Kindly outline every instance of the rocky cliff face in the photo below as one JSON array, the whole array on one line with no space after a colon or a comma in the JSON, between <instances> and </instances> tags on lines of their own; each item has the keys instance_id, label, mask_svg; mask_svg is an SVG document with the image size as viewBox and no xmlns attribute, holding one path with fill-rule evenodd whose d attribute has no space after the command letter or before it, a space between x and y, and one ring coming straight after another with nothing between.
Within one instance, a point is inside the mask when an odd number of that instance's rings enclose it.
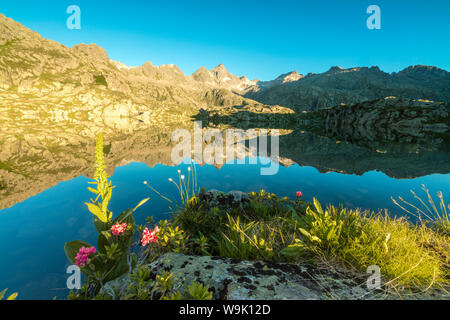
<instances>
[{"instance_id":1,"label":"rocky cliff face","mask_svg":"<svg viewBox=\"0 0 450 320\"><path fill-rule=\"evenodd\" d=\"M401 133L409 134L413 136L423 136L426 132L448 133L449 129L449 123L450 103L435 102L427 100L412 100L393 97L385 97L387 98L368 101L349 106L344 104L331 108L319 110L317 113L324 121L321 123L329 130L334 130L343 136L356 137L365 137L370 140L371 133L394 131Z\"/></svg>"}]
</instances>

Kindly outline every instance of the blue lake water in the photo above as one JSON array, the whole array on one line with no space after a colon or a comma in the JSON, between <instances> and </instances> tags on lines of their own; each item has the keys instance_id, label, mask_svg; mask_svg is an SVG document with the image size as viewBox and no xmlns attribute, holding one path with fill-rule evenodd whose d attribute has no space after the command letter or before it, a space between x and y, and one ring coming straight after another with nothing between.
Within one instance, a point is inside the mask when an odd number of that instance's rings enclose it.
<instances>
[{"instance_id":1,"label":"blue lake water","mask_svg":"<svg viewBox=\"0 0 450 320\"><path fill-rule=\"evenodd\" d=\"M63 247L65 242L77 239L95 243L97 235L92 223L92 216L84 204L93 196L87 189L89 179L83 176L71 180L59 183L55 186L7 209L0 210L0 252L2 252L0 267L0 288L9 288L9 292L19 292L19 299L64 299L67 295L65 270L69 264L64 254ZM293 165L289 167L280 167L277 175L267 176L260 175L261 165L236 165L226 164L220 170L210 165L197 166L199 186L207 189L253 191L264 189L282 196L294 197L297 190L302 191L305 200L310 202L314 196L324 203L342 204L348 207L359 207L375 210L387 208L393 214L403 214L390 200L390 196L400 196L411 200L410 188L421 194L421 185L425 184L433 196L439 191L443 192L447 204L450 196L450 174L434 174L413 179L393 179L381 172L371 171L360 176L333 172L323 173L312 167ZM137 210L135 215L138 223L145 223L145 217L154 216L157 220L170 218L168 203L150 190L142 181L147 181L163 194L176 200L177 192L175 186L167 178L177 178L177 170L187 173L187 165L174 166L157 165L151 168L143 163L131 163L125 166L117 167L111 179L115 187L110 207L115 214L134 206L141 200L150 196L151 200Z\"/></svg>"}]
</instances>

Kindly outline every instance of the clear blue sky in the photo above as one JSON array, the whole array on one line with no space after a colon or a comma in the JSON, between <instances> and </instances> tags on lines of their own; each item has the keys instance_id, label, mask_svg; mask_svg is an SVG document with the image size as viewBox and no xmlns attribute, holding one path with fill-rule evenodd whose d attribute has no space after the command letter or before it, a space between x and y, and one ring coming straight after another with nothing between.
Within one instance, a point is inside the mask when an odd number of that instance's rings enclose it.
<instances>
[{"instance_id":1,"label":"clear blue sky","mask_svg":"<svg viewBox=\"0 0 450 320\"><path fill-rule=\"evenodd\" d=\"M410 65L418 64L433 65L450 70L450 0L335 0L331 1L319 0L274 0L187 0L183 1L121 0L104 1L100 0L83 0L27 1L19 0L14 1L0 1L0 12L51 39L70 46L80 43L95 43L105 48L111 59L133 66L149 61L156 65L173 63L179 66L186 74L190 74L203 65L209 69L221 63L225 64L229 71L237 75L246 75L252 79L268 80L294 69L301 73L323 72L335 65L346 67L377 65L386 72L398 71ZM67 30L66 25L66 9L72 3L82 8L82 30ZM371 3L381 7L381 30L369 30L366 26L367 15L366 10Z\"/></svg>"}]
</instances>

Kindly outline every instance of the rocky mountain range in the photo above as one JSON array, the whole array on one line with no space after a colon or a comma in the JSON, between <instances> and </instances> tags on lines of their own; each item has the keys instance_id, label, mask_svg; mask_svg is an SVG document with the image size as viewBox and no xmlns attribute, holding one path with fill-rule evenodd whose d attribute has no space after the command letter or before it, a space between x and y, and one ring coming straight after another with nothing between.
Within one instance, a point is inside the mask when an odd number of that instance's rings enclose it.
<instances>
[{"instance_id":1,"label":"rocky mountain range","mask_svg":"<svg viewBox=\"0 0 450 320\"><path fill-rule=\"evenodd\" d=\"M325 73L317 74L309 74L305 77L299 75L293 79L289 73L290 80L281 82L269 86L258 84L253 87L248 88L244 96L258 101L265 104L276 104L292 108L296 110L315 110L332 107L343 103L348 105L390 96L394 96L412 99L423 99L444 102L450 101L450 73L437 67L417 65L409 67L397 73L388 74L382 71L377 67L367 67L344 69L337 67L333 67Z\"/></svg>"},{"instance_id":2,"label":"rocky mountain range","mask_svg":"<svg viewBox=\"0 0 450 320\"><path fill-rule=\"evenodd\" d=\"M335 67L324 73L303 76L295 71L284 74L271 81L250 80L244 76L239 77L232 74L221 64L210 70L202 67L191 75L186 75L175 65L154 66L150 61L138 67L129 67L119 62L110 60L105 50L94 44L81 44L70 48L51 40L44 39L39 34L0 14L0 90L1 94L43 96L60 100L61 104L79 105L78 97L85 95L89 96L89 101L83 101L84 107L89 103L92 110L113 105L127 105L126 111L135 114L143 111L138 107L181 110L186 111L207 107L212 104L227 105L279 105L298 110L315 110L338 105L342 103L349 104L391 96L397 96L413 99L424 99L450 102L450 73L437 67L425 66L411 66L397 73L388 74L375 67L366 67L346 69Z\"/></svg>"}]
</instances>

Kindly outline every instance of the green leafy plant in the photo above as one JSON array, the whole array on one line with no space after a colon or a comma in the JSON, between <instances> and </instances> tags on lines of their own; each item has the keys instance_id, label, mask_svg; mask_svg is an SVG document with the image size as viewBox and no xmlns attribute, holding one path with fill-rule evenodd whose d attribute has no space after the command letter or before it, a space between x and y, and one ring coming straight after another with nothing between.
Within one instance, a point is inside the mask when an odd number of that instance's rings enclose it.
<instances>
[{"instance_id":1,"label":"green leafy plant","mask_svg":"<svg viewBox=\"0 0 450 320\"><path fill-rule=\"evenodd\" d=\"M156 282L151 291L153 298L153 294L158 293L160 294L160 299L164 299L164 297L171 294L175 283L175 281L173 277L173 274L168 272L169 271L164 270L162 274L156 276Z\"/></svg>"},{"instance_id":2,"label":"green leafy plant","mask_svg":"<svg viewBox=\"0 0 450 320\"><path fill-rule=\"evenodd\" d=\"M283 258L280 252L286 245L293 243L294 233L295 228L291 224L290 218L293 211L301 215L304 209L302 200L293 201L285 197L281 198L263 191L249 193L249 201L244 201L237 206L233 205L221 205L219 201L211 201L210 196L203 190L198 196L192 197L186 205L178 211L173 220L174 225L178 225L189 236L188 246L192 254L211 255L219 255L232 258L247 259L267 259L274 260Z\"/></svg>"},{"instance_id":3,"label":"green leafy plant","mask_svg":"<svg viewBox=\"0 0 450 320\"><path fill-rule=\"evenodd\" d=\"M210 255L210 245L208 239L204 235L199 232L199 236L193 239L192 240L194 247L194 252L198 254L205 255Z\"/></svg>"},{"instance_id":4,"label":"green leafy plant","mask_svg":"<svg viewBox=\"0 0 450 320\"><path fill-rule=\"evenodd\" d=\"M162 255L168 252L185 253L189 253L189 246L192 246L192 244L189 240L189 236L178 226L176 226L171 222L167 220L162 220L157 223L156 229L158 228L157 238L158 238L157 242L153 245L146 248L145 251L146 261L149 262L153 261Z\"/></svg>"},{"instance_id":5,"label":"green leafy plant","mask_svg":"<svg viewBox=\"0 0 450 320\"><path fill-rule=\"evenodd\" d=\"M297 212L304 212L307 206L300 198L295 201L293 201L287 197L280 198L275 194L261 190L258 192L250 192L249 195L250 201L244 209L246 215L253 219L262 219L266 220L275 217L282 217L287 215L293 210Z\"/></svg>"},{"instance_id":6,"label":"green leafy plant","mask_svg":"<svg viewBox=\"0 0 450 320\"><path fill-rule=\"evenodd\" d=\"M209 238L218 232L223 228L226 217L226 215L217 207L210 208L207 204L200 201L198 197L193 197L182 209L178 211L173 220L175 225L179 225L185 231L195 238L201 234Z\"/></svg>"},{"instance_id":7,"label":"green leafy plant","mask_svg":"<svg viewBox=\"0 0 450 320\"><path fill-rule=\"evenodd\" d=\"M188 298L191 300L211 300L212 298L212 292L209 291L209 286L207 285L205 286L201 283L197 282L193 282L192 284L188 286L187 290L188 294Z\"/></svg>"},{"instance_id":8,"label":"green leafy plant","mask_svg":"<svg viewBox=\"0 0 450 320\"><path fill-rule=\"evenodd\" d=\"M134 271L130 274L130 278L131 282L127 288L127 293L124 298L124 300L148 300L150 297L150 287L155 282L151 279L151 275L150 270L146 267L141 265L141 266L136 267Z\"/></svg>"},{"instance_id":9,"label":"green leafy plant","mask_svg":"<svg viewBox=\"0 0 450 320\"><path fill-rule=\"evenodd\" d=\"M182 296L180 292L181 291L178 291L174 293L173 292L163 297L161 300L182 300Z\"/></svg>"},{"instance_id":10,"label":"green leafy plant","mask_svg":"<svg viewBox=\"0 0 450 320\"><path fill-rule=\"evenodd\" d=\"M14 293L10 295L6 300L16 300L16 299L18 295L18 293ZM4 289L4 290L0 292L0 299L1 301L4 297L6 293L6 291L9 289Z\"/></svg>"},{"instance_id":11,"label":"green leafy plant","mask_svg":"<svg viewBox=\"0 0 450 320\"><path fill-rule=\"evenodd\" d=\"M228 222L226 225L227 229L222 234L220 238L216 240L218 244L218 250L220 255L232 258L237 258L250 260L257 259L272 259L273 255L273 250L272 246L273 234L269 235L264 232L265 231L264 224L258 223L256 221L241 223L240 217L234 218L228 215Z\"/></svg>"},{"instance_id":12,"label":"green leafy plant","mask_svg":"<svg viewBox=\"0 0 450 320\"><path fill-rule=\"evenodd\" d=\"M168 251L181 253L185 251L187 243L187 236L184 231L178 226L174 226L166 220L164 220L159 222L159 226L160 230L159 235L159 241L158 245L163 246L161 247L167 248Z\"/></svg>"},{"instance_id":13,"label":"green leafy plant","mask_svg":"<svg viewBox=\"0 0 450 320\"><path fill-rule=\"evenodd\" d=\"M337 250L346 244L347 240L361 237L363 232L362 227L362 222L364 221L361 217L367 215L367 212L348 210L341 207L327 206L324 211L318 200L314 198L313 202L315 210L307 206L306 214L300 217L294 212L292 218L309 247L313 250L318 246L324 254L332 254ZM296 244L291 245L284 253L288 255L292 254L292 249L296 248L301 250L305 248L304 242L296 241Z\"/></svg>"}]
</instances>

